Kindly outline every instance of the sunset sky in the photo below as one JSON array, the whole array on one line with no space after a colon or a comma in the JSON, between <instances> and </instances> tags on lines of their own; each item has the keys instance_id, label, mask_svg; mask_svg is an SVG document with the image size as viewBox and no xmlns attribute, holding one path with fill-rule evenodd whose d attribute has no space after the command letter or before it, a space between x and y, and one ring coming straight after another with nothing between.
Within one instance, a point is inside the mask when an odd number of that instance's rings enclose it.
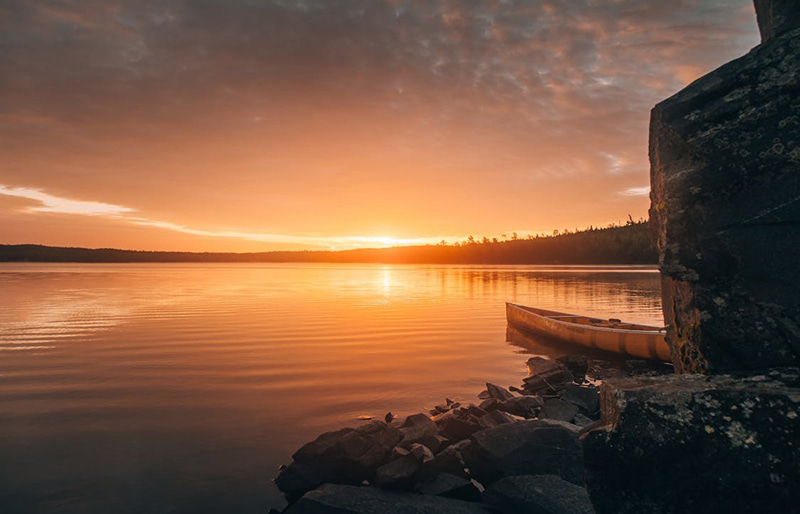
<instances>
[{"instance_id":1,"label":"sunset sky","mask_svg":"<svg viewBox=\"0 0 800 514\"><path fill-rule=\"evenodd\" d=\"M647 216L649 173L647 150L649 112L653 105L719 65L743 54L759 42L751 0L504 0L168 0L148 1L82 0L42 1L0 1L0 242L160 250L261 251L280 249L336 249L433 242L579 228Z\"/></svg>"}]
</instances>

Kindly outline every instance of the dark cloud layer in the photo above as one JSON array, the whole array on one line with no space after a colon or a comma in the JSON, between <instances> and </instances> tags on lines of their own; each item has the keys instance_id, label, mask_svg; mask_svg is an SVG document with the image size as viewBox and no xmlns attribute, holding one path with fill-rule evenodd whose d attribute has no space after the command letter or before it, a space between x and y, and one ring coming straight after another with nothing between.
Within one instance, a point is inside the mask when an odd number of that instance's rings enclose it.
<instances>
[{"instance_id":1,"label":"dark cloud layer","mask_svg":"<svg viewBox=\"0 0 800 514\"><path fill-rule=\"evenodd\" d=\"M473 221L478 230L538 229L557 224L548 197L573 190L580 201L561 207L564 224L616 219L636 205L641 213L644 201L620 198L617 192L647 184L646 137L648 113L653 104L695 78L754 46L758 36L749 0L586 0L554 1L250 0L132 1L68 0L44 2L5 1L0 4L0 147L3 157L0 185L36 188L63 196L130 206L156 219L297 233L335 233L320 217L350 233L392 228L392 220L407 217L410 203L419 217L395 229L427 236L465 233L461 205L481 202L487 212Z\"/></svg>"}]
</instances>

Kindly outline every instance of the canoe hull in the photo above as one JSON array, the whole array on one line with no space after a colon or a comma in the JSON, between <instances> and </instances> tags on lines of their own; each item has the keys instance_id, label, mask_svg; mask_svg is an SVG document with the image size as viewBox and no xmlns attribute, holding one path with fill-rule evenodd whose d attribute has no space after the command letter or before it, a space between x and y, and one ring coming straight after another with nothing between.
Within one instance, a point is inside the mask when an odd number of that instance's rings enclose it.
<instances>
[{"instance_id":1,"label":"canoe hull","mask_svg":"<svg viewBox=\"0 0 800 514\"><path fill-rule=\"evenodd\" d=\"M642 325L625 325L634 328L622 329L574 323L562 319L591 319L586 317L506 303L507 324L520 330L582 346L634 357L655 360L670 361L670 351L665 339L666 331L657 327L650 327Z\"/></svg>"}]
</instances>

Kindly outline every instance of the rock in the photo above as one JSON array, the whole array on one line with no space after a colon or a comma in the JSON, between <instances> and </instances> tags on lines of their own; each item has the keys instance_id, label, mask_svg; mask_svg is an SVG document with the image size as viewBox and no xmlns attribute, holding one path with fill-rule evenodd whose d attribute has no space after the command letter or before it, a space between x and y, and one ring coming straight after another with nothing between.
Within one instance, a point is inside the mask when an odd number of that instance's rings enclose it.
<instances>
[{"instance_id":1,"label":"rock","mask_svg":"<svg viewBox=\"0 0 800 514\"><path fill-rule=\"evenodd\" d=\"M572 421L575 425L581 428L586 427L590 425L596 421L580 413L575 415Z\"/></svg>"},{"instance_id":2,"label":"rock","mask_svg":"<svg viewBox=\"0 0 800 514\"><path fill-rule=\"evenodd\" d=\"M578 407L561 399L555 398L546 398L544 401L544 405L540 413L540 417L568 422L572 420L579 411Z\"/></svg>"},{"instance_id":3,"label":"rock","mask_svg":"<svg viewBox=\"0 0 800 514\"><path fill-rule=\"evenodd\" d=\"M412 444L425 441L430 443L439 433L439 428L427 415L420 413L407 417L401 426L400 431L402 435L402 439L400 445L404 448L409 449Z\"/></svg>"},{"instance_id":4,"label":"rock","mask_svg":"<svg viewBox=\"0 0 800 514\"><path fill-rule=\"evenodd\" d=\"M285 510L285 514L371 514L385 512L397 514L485 514L493 511L479 503L469 502L437 496L382 490L377 488L330 484L326 484L306 494L292 506Z\"/></svg>"},{"instance_id":5,"label":"rock","mask_svg":"<svg viewBox=\"0 0 800 514\"><path fill-rule=\"evenodd\" d=\"M492 397L488 390L485 390L478 394L478 398L482 400L486 400L487 399L492 398Z\"/></svg>"},{"instance_id":6,"label":"rock","mask_svg":"<svg viewBox=\"0 0 800 514\"><path fill-rule=\"evenodd\" d=\"M561 399L574 405L580 408L583 412L591 415L598 411L599 403L599 389L594 386L581 386L574 384L567 384L562 392Z\"/></svg>"},{"instance_id":7,"label":"rock","mask_svg":"<svg viewBox=\"0 0 800 514\"><path fill-rule=\"evenodd\" d=\"M443 449L449 445L449 440L445 437L437 434L437 435L422 437L417 442L425 446L431 450L434 454L438 453Z\"/></svg>"},{"instance_id":8,"label":"rock","mask_svg":"<svg viewBox=\"0 0 800 514\"><path fill-rule=\"evenodd\" d=\"M513 394L512 394L507 390L499 386L487 382L486 384L487 390L492 398L502 401L514 398Z\"/></svg>"},{"instance_id":9,"label":"rock","mask_svg":"<svg viewBox=\"0 0 800 514\"><path fill-rule=\"evenodd\" d=\"M389 412L385 415L384 419L385 423L389 424L394 420L396 416L391 412Z\"/></svg>"},{"instance_id":10,"label":"rock","mask_svg":"<svg viewBox=\"0 0 800 514\"><path fill-rule=\"evenodd\" d=\"M465 409L467 414L471 415L477 418L479 418L487 413L487 411L480 407L478 407L473 404L469 404ZM490 401L494 400L495 405L498 402L494 399L486 400L486 401Z\"/></svg>"},{"instance_id":11,"label":"rock","mask_svg":"<svg viewBox=\"0 0 800 514\"><path fill-rule=\"evenodd\" d=\"M797 228L800 221L797 181L800 158L800 96L797 85L800 74L800 3L793 0L757 0L759 28L765 41L747 54L706 75L652 109L650 127L651 195L650 220L656 235L662 279L662 297L668 341L676 370L682 373L720 373L800 365L800 239Z\"/></svg>"},{"instance_id":12,"label":"rock","mask_svg":"<svg viewBox=\"0 0 800 514\"><path fill-rule=\"evenodd\" d=\"M409 453L420 462L427 462L433 459L434 455L432 451L426 446L422 444L416 443L410 447Z\"/></svg>"},{"instance_id":13,"label":"rock","mask_svg":"<svg viewBox=\"0 0 800 514\"><path fill-rule=\"evenodd\" d=\"M566 481L556 475L525 475L504 477L493 484L485 491L483 497L484 501L501 509L503 513L516 514L525 514L529 513L544 514L594 514L594 510L590 501L589 496L585 488Z\"/></svg>"},{"instance_id":14,"label":"rock","mask_svg":"<svg viewBox=\"0 0 800 514\"><path fill-rule=\"evenodd\" d=\"M503 476L529 474L557 474L566 480L579 485L583 483L583 470L581 449L575 432L540 421L531 420L507 424L477 432L471 438L472 444L464 450L463 455L472 476L486 486Z\"/></svg>"},{"instance_id":15,"label":"rock","mask_svg":"<svg viewBox=\"0 0 800 514\"><path fill-rule=\"evenodd\" d=\"M462 452L471 445L471 441L467 440L448 447L443 450L431 460L423 464L423 474L428 480L432 480L436 475L443 473L451 474L457 476L468 478L468 475L465 470L465 465Z\"/></svg>"},{"instance_id":16,"label":"rock","mask_svg":"<svg viewBox=\"0 0 800 514\"><path fill-rule=\"evenodd\" d=\"M584 380L589 367L586 357L578 355L565 355L555 359L558 363L566 367L571 373L576 381L580 381Z\"/></svg>"},{"instance_id":17,"label":"rock","mask_svg":"<svg viewBox=\"0 0 800 514\"><path fill-rule=\"evenodd\" d=\"M420 493L424 494L440 496L462 500L476 502L481 500L481 493L469 479L462 476L458 476L447 473L442 473L437 475L431 480L420 485L418 489Z\"/></svg>"},{"instance_id":18,"label":"rock","mask_svg":"<svg viewBox=\"0 0 800 514\"><path fill-rule=\"evenodd\" d=\"M388 489L400 489L411 490L422 468L421 460L414 455L410 454L409 455L395 459L379 467L376 472L373 482L375 486Z\"/></svg>"},{"instance_id":19,"label":"rock","mask_svg":"<svg viewBox=\"0 0 800 514\"><path fill-rule=\"evenodd\" d=\"M776 36L800 26L800 5L794 0L755 0L755 6L758 24L761 36L762 43L768 42Z\"/></svg>"},{"instance_id":20,"label":"rock","mask_svg":"<svg viewBox=\"0 0 800 514\"><path fill-rule=\"evenodd\" d=\"M523 380L523 388L526 394L547 394L556 392L563 388L563 384L572 381L574 377L566 367L554 361L547 360L540 357L532 357L527 362L530 375Z\"/></svg>"},{"instance_id":21,"label":"rock","mask_svg":"<svg viewBox=\"0 0 800 514\"><path fill-rule=\"evenodd\" d=\"M323 434L314 441L303 446L293 456L293 462L280 472L275 482L278 487L291 501L307 491L325 482L351 484L358 484L365 480L370 480L379 466L388 461L396 444L400 441L401 433L397 428L389 426L382 422L373 421L354 429L349 428Z\"/></svg>"},{"instance_id":22,"label":"rock","mask_svg":"<svg viewBox=\"0 0 800 514\"><path fill-rule=\"evenodd\" d=\"M500 402L494 398L488 398L480 403L479 408L487 412L496 409L499 405Z\"/></svg>"},{"instance_id":23,"label":"rock","mask_svg":"<svg viewBox=\"0 0 800 514\"><path fill-rule=\"evenodd\" d=\"M480 428L490 428L504 424L511 423L515 423L517 420L510 415L500 410L495 410L487 413L479 419Z\"/></svg>"},{"instance_id":24,"label":"rock","mask_svg":"<svg viewBox=\"0 0 800 514\"><path fill-rule=\"evenodd\" d=\"M524 396L520 397L516 397L505 401L498 406L500 410L519 416L526 418L531 418L536 417L543 404L543 400L538 396Z\"/></svg>"},{"instance_id":25,"label":"rock","mask_svg":"<svg viewBox=\"0 0 800 514\"><path fill-rule=\"evenodd\" d=\"M460 441L464 439L468 439L472 434L481 429L480 423L469 418L467 419L460 419L454 416L444 420L444 421L441 425L441 434L451 441Z\"/></svg>"},{"instance_id":26,"label":"rock","mask_svg":"<svg viewBox=\"0 0 800 514\"><path fill-rule=\"evenodd\" d=\"M602 384L601 398L604 421L614 429L588 432L583 441L588 489L598 513L682 513L731 512L785 513L795 511L800 503L800 453L800 371L794 369L746 378L723 375L708 377L690 375L612 379Z\"/></svg>"}]
</instances>

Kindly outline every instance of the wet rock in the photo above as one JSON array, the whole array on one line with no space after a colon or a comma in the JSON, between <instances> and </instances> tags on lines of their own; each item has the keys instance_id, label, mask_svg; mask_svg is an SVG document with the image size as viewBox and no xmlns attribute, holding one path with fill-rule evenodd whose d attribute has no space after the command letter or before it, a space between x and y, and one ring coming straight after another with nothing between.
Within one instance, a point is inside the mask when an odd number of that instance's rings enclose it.
<instances>
[{"instance_id":1,"label":"wet rock","mask_svg":"<svg viewBox=\"0 0 800 514\"><path fill-rule=\"evenodd\" d=\"M553 373L552 372L560 371L562 367L558 362L540 357L531 357L526 362L530 376Z\"/></svg>"},{"instance_id":2,"label":"wet rock","mask_svg":"<svg viewBox=\"0 0 800 514\"><path fill-rule=\"evenodd\" d=\"M482 504L435 496L393 491L388 491L375 488L330 484L326 484L310 492L286 510L286 514L371 514L385 512L404 514L485 514L492 511Z\"/></svg>"},{"instance_id":3,"label":"wet rock","mask_svg":"<svg viewBox=\"0 0 800 514\"><path fill-rule=\"evenodd\" d=\"M556 362L566 367L570 371L574 378L574 380L579 382L584 380L589 367L588 361L586 357L578 355L567 355L556 358Z\"/></svg>"},{"instance_id":4,"label":"wet rock","mask_svg":"<svg viewBox=\"0 0 800 514\"><path fill-rule=\"evenodd\" d=\"M594 510L590 501L589 496L585 488L566 481L556 475L524 475L504 477L493 484L485 491L483 497L484 501L501 509L503 513L514 514L594 514Z\"/></svg>"},{"instance_id":5,"label":"wet rock","mask_svg":"<svg viewBox=\"0 0 800 514\"><path fill-rule=\"evenodd\" d=\"M760 31L765 41L747 54L698 79L677 94L655 106L651 114L650 134L651 194L650 222L656 234L662 280L662 297L668 341L676 369L682 373L720 373L800 365L800 240L797 228L800 221L797 180L800 157L800 99L797 86L800 69L800 2L789 0L758 0L756 4Z\"/></svg>"},{"instance_id":6,"label":"wet rock","mask_svg":"<svg viewBox=\"0 0 800 514\"><path fill-rule=\"evenodd\" d=\"M583 441L588 489L598 513L682 513L731 512L785 513L796 510L800 502L800 453L797 446L800 439L800 373L796 369L750 377L713 376L707 377L692 375L612 379L602 385L603 420L614 430L597 430L587 433Z\"/></svg>"},{"instance_id":7,"label":"wet rock","mask_svg":"<svg viewBox=\"0 0 800 514\"><path fill-rule=\"evenodd\" d=\"M478 398L482 400L486 400L487 399L492 398L492 397L488 390L485 390L478 394Z\"/></svg>"},{"instance_id":8,"label":"wet rock","mask_svg":"<svg viewBox=\"0 0 800 514\"><path fill-rule=\"evenodd\" d=\"M400 430L377 420L353 429L349 428L323 434L314 441L305 445L294 454L292 463L281 471L275 481L278 487L290 501L307 491L325 482L351 484L358 484L365 480L370 480L379 466L389 460L394 448L401 438Z\"/></svg>"},{"instance_id":9,"label":"wet rock","mask_svg":"<svg viewBox=\"0 0 800 514\"><path fill-rule=\"evenodd\" d=\"M420 485L418 489L420 493L424 494L440 496L473 502L480 501L481 497L480 491L474 485L471 480L462 476L458 476L447 473L442 473L437 475L431 480Z\"/></svg>"},{"instance_id":10,"label":"wet rock","mask_svg":"<svg viewBox=\"0 0 800 514\"><path fill-rule=\"evenodd\" d=\"M504 476L528 474L557 474L566 480L576 484L583 484L583 470L581 449L575 432L540 421L531 420L507 424L477 432L471 438L472 444L464 450L465 461L473 477L483 484L487 485Z\"/></svg>"},{"instance_id":11,"label":"wet rock","mask_svg":"<svg viewBox=\"0 0 800 514\"><path fill-rule=\"evenodd\" d=\"M422 468L422 464L420 459L410 453L409 455L395 459L379 467L376 472L373 482L375 486L388 489L396 489L411 490Z\"/></svg>"},{"instance_id":12,"label":"wet rock","mask_svg":"<svg viewBox=\"0 0 800 514\"><path fill-rule=\"evenodd\" d=\"M466 414L479 418L487 413L487 411L480 407L478 407L473 404L469 404L465 409ZM485 401L490 401L489 399ZM495 399L495 404L497 403Z\"/></svg>"},{"instance_id":13,"label":"wet rock","mask_svg":"<svg viewBox=\"0 0 800 514\"><path fill-rule=\"evenodd\" d=\"M490 428L504 424L511 423L515 423L517 420L507 413L500 410L495 410L487 413L478 420L481 428Z\"/></svg>"},{"instance_id":14,"label":"wet rock","mask_svg":"<svg viewBox=\"0 0 800 514\"><path fill-rule=\"evenodd\" d=\"M524 396L520 397L516 397L502 402L498 407L500 410L519 416L526 418L531 418L536 417L543 404L543 400L538 396Z\"/></svg>"},{"instance_id":15,"label":"wet rock","mask_svg":"<svg viewBox=\"0 0 800 514\"><path fill-rule=\"evenodd\" d=\"M502 401L514 398L513 394L512 394L506 389L491 383L486 383L487 390L492 398Z\"/></svg>"},{"instance_id":16,"label":"wet rock","mask_svg":"<svg viewBox=\"0 0 800 514\"><path fill-rule=\"evenodd\" d=\"M540 417L555 420L566 421L568 422L572 420L579 411L577 406L558 398L546 398L544 401L544 405L540 413Z\"/></svg>"},{"instance_id":17,"label":"wet rock","mask_svg":"<svg viewBox=\"0 0 800 514\"><path fill-rule=\"evenodd\" d=\"M592 414L597 412L599 405L599 389L594 386L581 386L574 384L567 384L564 389L561 395L561 399L578 407L585 413Z\"/></svg>"}]
</instances>

